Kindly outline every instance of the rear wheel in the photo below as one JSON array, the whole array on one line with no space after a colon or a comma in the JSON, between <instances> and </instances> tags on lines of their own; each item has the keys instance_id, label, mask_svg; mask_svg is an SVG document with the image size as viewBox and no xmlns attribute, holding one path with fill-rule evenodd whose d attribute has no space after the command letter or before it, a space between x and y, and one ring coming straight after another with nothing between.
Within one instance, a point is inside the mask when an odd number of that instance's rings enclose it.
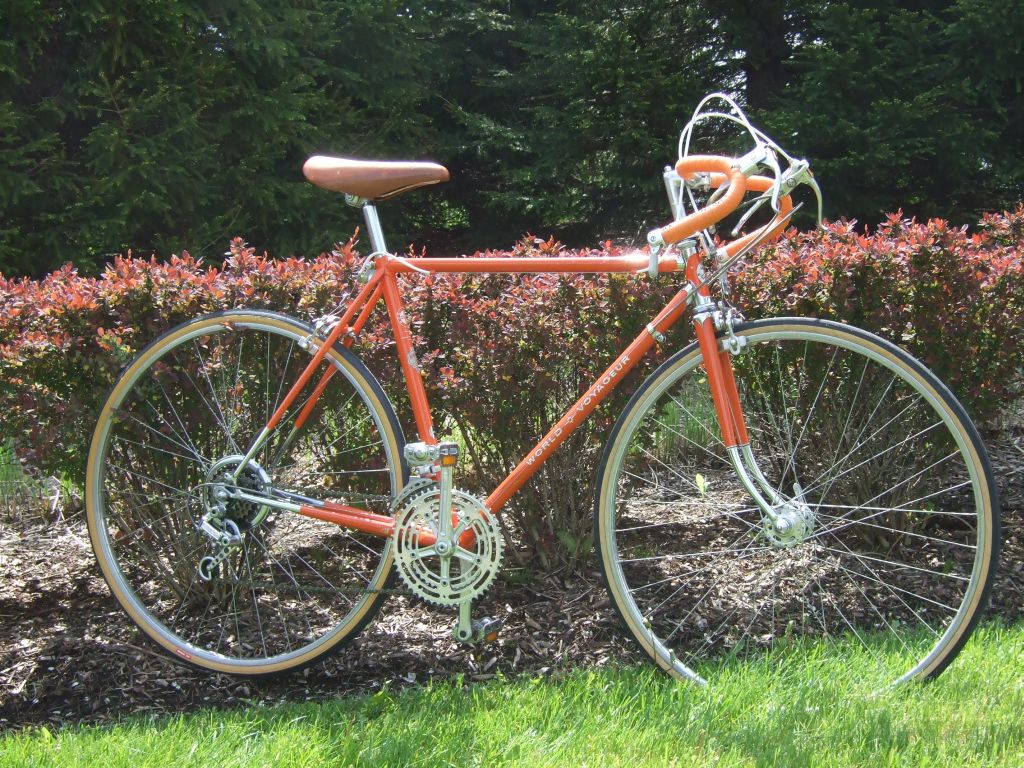
<instances>
[{"instance_id":1,"label":"rear wheel","mask_svg":"<svg viewBox=\"0 0 1024 768\"><path fill-rule=\"evenodd\" d=\"M236 491L307 505L311 500L334 501L385 515L403 483L401 447L404 443L399 422L378 383L350 351L340 346L329 350L320 371L335 369L306 426L292 434L291 427L321 378L314 374L267 443L244 467L244 455L308 362L315 348L307 348L308 325L267 312L235 311L205 317L174 329L150 344L122 374L103 409L92 442L87 473L88 524L95 553L112 592L140 628L169 653L201 667L229 673L263 675L294 669L315 661L352 636L378 611L392 566L391 541L233 496Z\"/></svg>"},{"instance_id":2,"label":"rear wheel","mask_svg":"<svg viewBox=\"0 0 1024 768\"><path fill-rule=\"evenodd\" d=\"M834 323L798 319L754 322L735 331L746 344L732 360L757 466L779 498L774 510L792 524L782 535L739 483L722 442L699 350L695 344L666 361L638 390L616 424L599 469L595 510L595 542L612 600L633 636L661 667L675 676L703 682L713 660L790 649L811 651L816 659L844 662L851 675L872 689L937 674L953 660L980 616L996 566L999 528L995 487L981 441L962 407L935 377L904 352L871 334Z\"/></svg>"}]
</instances>

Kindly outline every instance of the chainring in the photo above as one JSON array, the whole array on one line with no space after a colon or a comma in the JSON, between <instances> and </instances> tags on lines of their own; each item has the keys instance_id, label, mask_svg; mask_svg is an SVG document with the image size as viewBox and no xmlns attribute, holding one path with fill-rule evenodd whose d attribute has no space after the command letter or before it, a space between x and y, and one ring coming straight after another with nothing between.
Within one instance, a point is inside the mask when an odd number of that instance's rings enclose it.
<instances>
[{"instance_id":1,"label":"chainring","mask_svg":"<svg viewBox=\"0 0 1024 768\"><path fill-rule=\"evenodd\" d=\"M424 532L436 540L440 535L440 491L433 482L425 487L399 497L395 514L394 555L399 575L412 592L431 604L453 606L475 598L488 588L497 574L502 558L504 542L498 520L476 497L458 490L452 490L453 535L447 556L439 554L434 543L421 543Z\"/></svg>"}]
</instances>

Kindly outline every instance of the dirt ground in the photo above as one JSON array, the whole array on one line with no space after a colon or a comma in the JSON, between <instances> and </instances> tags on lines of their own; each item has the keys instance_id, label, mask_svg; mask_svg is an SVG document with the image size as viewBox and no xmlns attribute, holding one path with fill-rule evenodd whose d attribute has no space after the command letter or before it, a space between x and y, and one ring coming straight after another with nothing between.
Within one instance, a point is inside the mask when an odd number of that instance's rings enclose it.
<instances>
[{"instance_id":1,"label":"dirt ground","mask_svg":"<svg viewBox=\"0 0 1024 768\"><path fill-rule=\"evenodd\" d=\"M272 681L254 681L201 672L181 665L156 650L132 625L110 594L96 567L83 523L14 525L9 519L0 521L0 731L44 724L102 722L132 714L174 714L206 707L321 699L460 676L469 681L488 679L497 675L545 675L569 669L640 660L642 656L618 626L596 571L568 577L565 572L541 574L528 584L497 583L476 608L476 615L498 615L506 620L499 642L472 650L450 639L454 613L430 609L399 595L388 600L378 618L356 640L323 663ZM1024 616L1024 433L1006 434L988 441L1003 503L1003 555L989 613L1014 622Z\"/></svg>"}]
</instances>

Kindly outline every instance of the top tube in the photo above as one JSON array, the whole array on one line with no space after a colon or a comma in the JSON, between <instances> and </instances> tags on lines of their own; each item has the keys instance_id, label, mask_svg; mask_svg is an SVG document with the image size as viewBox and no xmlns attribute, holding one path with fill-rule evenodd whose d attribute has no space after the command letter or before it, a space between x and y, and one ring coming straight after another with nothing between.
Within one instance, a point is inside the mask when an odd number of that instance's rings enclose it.
<instances>
[{"instance_id":1,"label":"top tube","mask_svg":"<svg viewBox=\"0 0 1024 768\"><path fill-rule=\"evenodd\" d=\"M388 259L388 268L397 273L423 272L438 273L635 273L648 270L649 256L639 254L634 256L608 257L547 257L505 258L483 257L448 258L411 258L393 257ZM658 265L658 272L683 271L676 258L672 256L660 259Z\"/></svg>"}]
</instances>

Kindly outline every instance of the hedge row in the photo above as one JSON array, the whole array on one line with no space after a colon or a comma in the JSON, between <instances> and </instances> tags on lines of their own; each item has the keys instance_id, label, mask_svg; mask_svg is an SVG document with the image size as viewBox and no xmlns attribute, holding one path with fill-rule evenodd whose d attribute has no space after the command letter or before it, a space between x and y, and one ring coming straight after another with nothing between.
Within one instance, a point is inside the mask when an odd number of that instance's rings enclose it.
<instances>
[{"instance_id":1,"label":"hedge row","mask_svg":"<svg viewBox=\"0 0 1024 768\"><path fill-rule=\"evenodd\" d=\"M186 253L164 261L117 257L98 278L81 277L70 265L39 281L0 279L0 407L5 415L5 436L15 439L24 459L40 470L81 483L94 418L120 367L161 331L202 313L236 306L271 308L308 319L334 308L357 267L354 240L314 260L273 260L234 240L223 268L206 267ZM776 244L760 250L737 276L734 298L749 317L791 314L825 317L854 323L901 343L945 379L979 420L990 420L1018 393L1024 325L1024 205L1012 213L985 217L973 233L938 220L918 223L893 216L873 234L858 232L851 222L836 223L819 232L789 233ZM486 495L675 290L671 283L624 276L575 276L451 275L407 280L404 291L439 428L462 435L472 464L463 484ZM653 356L597 411L597 418L575 434L514 501L508 515L539 557L577 555L586 548L592 483L600 442L640 376L658 362ZM390 393L406 424L411 424L384 316L376 314L359 348ZM567 251L554 241L528 240L511 251L487 255L613 255L621 251L609 243L589 251ZM689 332L684 322L665 346L668 352L687 342Z\"/></svg>"}]
</instances>

